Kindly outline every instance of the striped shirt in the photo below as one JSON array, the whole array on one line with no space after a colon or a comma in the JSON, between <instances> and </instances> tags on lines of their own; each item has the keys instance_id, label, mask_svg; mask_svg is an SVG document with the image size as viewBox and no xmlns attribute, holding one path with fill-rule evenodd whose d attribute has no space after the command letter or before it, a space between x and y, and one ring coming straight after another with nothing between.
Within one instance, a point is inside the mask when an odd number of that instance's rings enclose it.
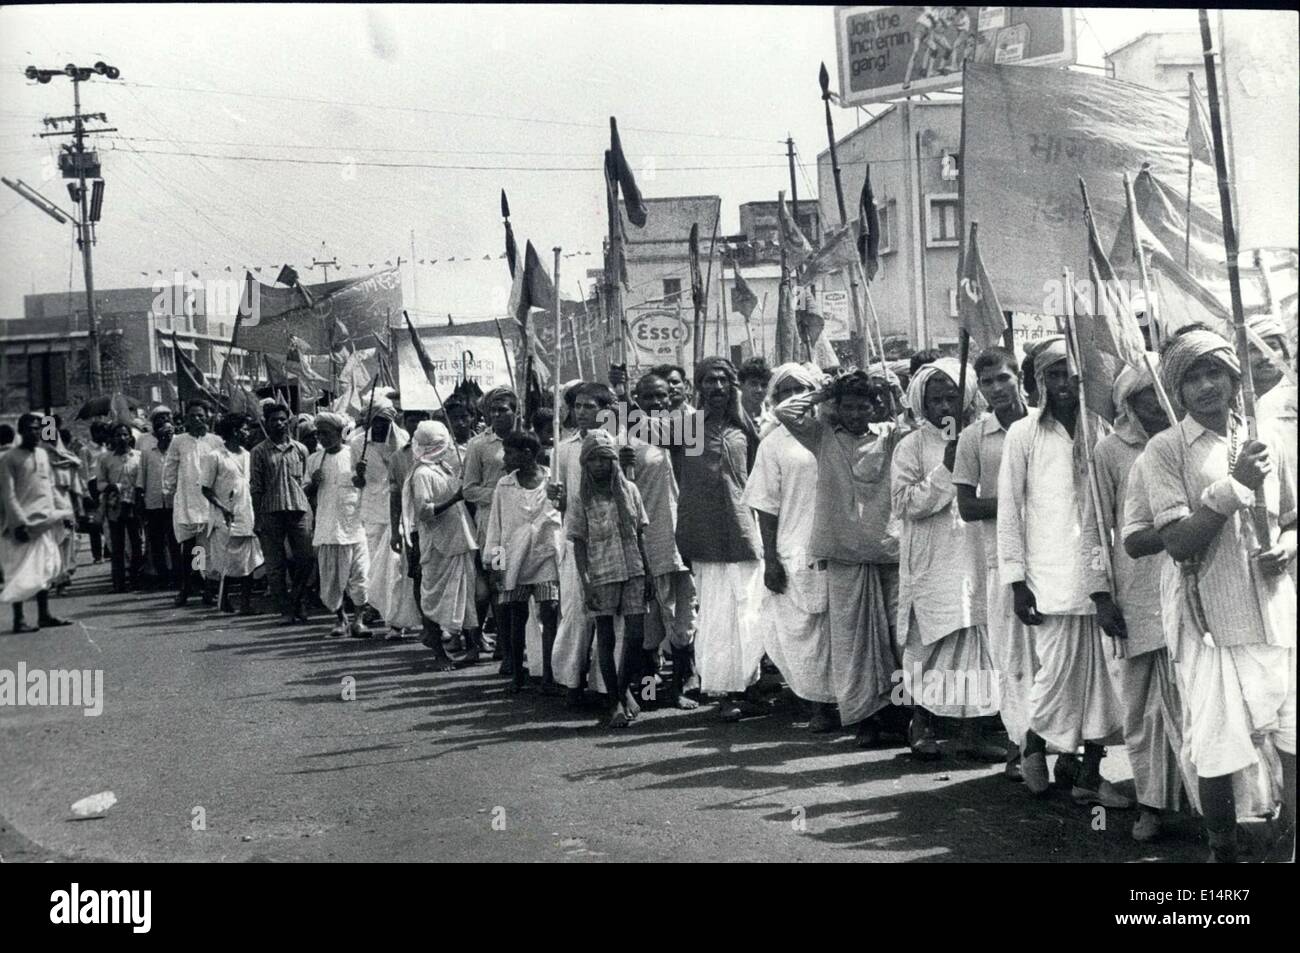
<instances>
[{"instance_id":1,"label":"striped shirt","mask_svg":"<svg viewBox=\"0 0 1300 953\"><path fill-rule=\"evenodd\" d=\"M250 489L256 513L305 512L310 509L303 486L308 453L304 445L290 438L282 445L277 445L268 438L259 443L251 452L250 469Z\"/></svg>"},{"instance_id":2,"label":"striped shirt","mask_svg":"<svg viewBox=\"0 0 1300 953\"><path fill-rule=\"evenodd\" d=\"M1296 647L1296 591L1290 575L1265 576L1250 555L1258 548L1249 505L1234 511L1200 559L1197 574L1199 592L1210 631L1218 648L1257 644ZM1153 437L1148 444L1144 464L1150 503L1157 531L1188 517L1200 507L1206 490L1230 489L1244 502L1254 496L1230 477L1228 438L1207 429L1188 415L1182 422ZM1284 455L1277 451L1281 438L1271 425L1264 424L1259 427L1259 439L1270 447L1273 469L1263 482L1271 538L1276 539L1279 528L1294 528L1296 521L1295 477ZM1233 420L1243 446L1247 439L1244 420L1238 417Z\"/></svg>"}]
</instances>

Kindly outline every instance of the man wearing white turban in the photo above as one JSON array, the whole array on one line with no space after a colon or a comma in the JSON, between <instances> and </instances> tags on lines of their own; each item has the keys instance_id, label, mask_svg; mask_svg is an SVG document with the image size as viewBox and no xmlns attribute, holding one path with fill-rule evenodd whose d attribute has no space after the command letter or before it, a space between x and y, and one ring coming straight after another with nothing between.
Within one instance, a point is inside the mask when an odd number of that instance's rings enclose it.
<instances>
[{"instance_id":1,"label":"man wearing white turban","mask_svg":"<svg viewBox=\"0 0 1300 953\"><path fill-rule=\"evenodd\" d=\"M1050 789L1046 760L1048 745L1060 753L1074 753L1083 745L1084 756L1070 793L1077 803L1125 809L1132 803L1099 774L1106 746L1122 739L1123 712L1107 670L1102 632L1121 637L1123 622L1107 588L1104 570L1085 549L1083 531L1087 482L1075 462L1078 416L1082 411L1076 383L1069 370L1064 338L1058 336L1044 342L1034 354L1034 374L1044 401L1038 413L1014 422L1007 434L999 476L998 544L1001 583L1012 587L1015 612L1023 624L1031 627L1039 666L1030 695L1030 724L1022 760L1022 775L1029 791L1039 797Z\"/></svg>"},{"instance_id":2,"label":"man wearing white turban","mask_svg":"<svg viewBox=\"0 0 1300 953\"><path fill-rule=\"evenodd\" d=\"M440 670L450 667L440 650L442 629L454 634L465 633L472 644L478 645L477 632L479 621L475 605L476 569L474 556L478 548L475 531L460 493L461 483L452 435L441 422L423 420L412 435L414 466L403 491L403 511L412 515L418 537L421 572L420 606L426 630L425 644L435 648L436 666Z\"/></svg>"},{"instance_id":3,"label":"man wearing white turban","mask_svg":"<svg viewBox=\"0 0 1300 953\"><path fill-rule=\"evenodd\" d=\"M810 555L815 513L815 492L818 470L816 456L776 419L761 440L742 499L757 513L764 552L763 592L756 623L763 632L764 649L796 696L812 705L809 730L821 733L835 729L835 693L831 677L831 658L827 608L827 571L824 564ZM778 366L772 373L766 400L771 408L781 407L786 400L815 391L823 375L804 365L789 363Z\"/></svg>"},{"instance_id":4,"label":"man wearing white turban","mask_svg":"<svg viewBox=\"0 0 1300 953\"><path fill-rule=\"evenodd\" d=\"M321 447L308 458L304 480L308 494L316 495L316 515L312 542L316 548L319 576L319 596L326 609L336 614L336 623L328 635L336 637L348 634L355 638L370 637L358 617L349 621L344 609L344 593L348 594L358 609L367 602L366 578L369 566L369 555L360 515L360 497L364 479L356 470L351 449L344 444L344 432L349 424L348 418L326 411L317 415L315 421Z\"/></svg>"},{"instance_id":5,"label":"man wearing white turban","mask_svg":"<svg viewBox=\"0 0 1300 953\"><path fill-rule=\"evenodd\" d=\"M957 420L971 414L976 394L975 373L966 372L964 394L958 388L963 376L958 360L944 357L919 367L909 384L909 403L920 422L918 428L901 439L892 461L891 490L894 514L900 521L900 582L897 624L903 651L903 684L915 705L909 740L914 756L929 761L941 755L933 734L931 714L962 720L958 753L976 760L1002 762L1007 751L979 737L976 719L997 713L999 692L986 629L980 542L975 528L960 518L951 471L955 463Z\"/></svg>"}]
</instances>

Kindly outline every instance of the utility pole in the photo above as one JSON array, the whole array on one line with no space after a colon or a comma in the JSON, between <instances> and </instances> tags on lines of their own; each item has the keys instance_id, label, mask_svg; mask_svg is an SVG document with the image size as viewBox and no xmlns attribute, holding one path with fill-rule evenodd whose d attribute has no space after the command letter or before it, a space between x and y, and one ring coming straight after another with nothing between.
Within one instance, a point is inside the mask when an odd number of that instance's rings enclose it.
<instances>
[{"instance_id":1,"label":"utility pole","mask_svg":"<svg viewBox=\"0 0 1300 953\"><path fill-rule=\"evenodd\" d=\"M323 283L328 283L328 269L332 267L337 268L339 264L334 256L328 260L317 260L314 256L310 268L321 268L323 273ZM325 243L322 241L322 253L325 249Z\"/></svg>"},{"instance_id":2,"label":"utility pole","mask_svg":"<svg viewBox=\"0 0 1300 953\"><path fill-rule=\"evenodd\" d=\"M795 166L794 143L792 137L788 137L786 141L790 180L791 184L791 199L792 215L795 222L798 223L798 213L799 203L795 170Z\"/></svg>"},{"instance_id":3,"label":"utility pole","mask_svg":"<svg viewBox=\"0 0 1300 953\"><path fill-rule=\"evenodd\" d=\"M77 185L68 184L71 197L79 205L80 215L77 223L77 242L82 254L87 307L90 375L90 389L93 394L99 390L103 382L98 322L94 299L93 264L92 247L95 241L93 224L99 220L102 207L104 182L101 176L98 154L94 150L86 151L85 136L117 130L113 128L86 129L86 121L108 122L104 113L81 113L80 84L97 74L115 80L121 76L118 69L101 61L89 68L70 63L60 70L26 67L25 76L42 84L48 84L55 76L66 76L72 81L74 93L74 115L47 118L42 122L56 131L41 133L39 137L72 136L74 142L61 146L59 164L63 179L76 179ZM93 179L93 195L87 193L87 178ZM59 129L62 123L71 123L71 130Z\"/></svg>"}]
</instances>

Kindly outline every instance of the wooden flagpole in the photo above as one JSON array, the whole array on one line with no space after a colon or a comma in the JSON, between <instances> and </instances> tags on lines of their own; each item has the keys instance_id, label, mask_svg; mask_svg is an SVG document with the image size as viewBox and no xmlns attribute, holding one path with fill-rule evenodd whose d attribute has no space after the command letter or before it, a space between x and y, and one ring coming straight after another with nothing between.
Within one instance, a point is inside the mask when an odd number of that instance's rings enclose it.
<instances>
[{"instance_id":1,"label":"wooden flagpole","mask_svg":"<svg viewBox=\"0 0 1300 953\"><path fill-rule=\"evenodd\" d=\"M1231 198L1220 109L1216 68L1207 9L1198 10L1205 66L1210 117L1223 227L1224 240L1237 354L1241 367L1241 389L1249 439L1258 440L1255 404L1255 396L1238 263L1239 251ZM1272 547L1263 483L1255 491L1252 513L1258 544L1263 551Z\"/></svg>"},{"instance_id":2,"label":"wooden flagpole","mask_svg":"<svg viewBox=\"0 0 1300 953\"><path fill-rule=\"evenodd\" d=\"M557 448L560 424L562 420L561 411L561 375L562 351L561 302L560 287L561 247L556 245L553 249L554 263L553 286L555 290L554 298L555 358L552 375L553 389L553 448ZM575 338L575 356L577 342Z\"/></svg>"},{"instance_id":3,"label":"wooden flagpole","mask_svg":"<svg viewBox=\"0 0 1300 953\"><path fill-rule=\"evenodd\" d=\"M1072 272L1067 267L1063 272L1064 289L1064 318L1069 350L1073 357L1078 397L1076 440L1082 439L1090 503L1097 517L1099 529L1098 535L1108 586L1113 590L1112 565L1112 547L1106 515L1100 506L1101 496L1092 443L1092 427L1085 399L1082 356L1079 347L1074 310L1074 285ZM1111 638L1112 658L1124 658L1122 641Z\"/></svg>"},{"instance_id":4,"label":"wooden flagpole","mask_svg":"<svg viewBox=\"0 0 1300 953\"><path fill-rule=\"evenodd\" d=\"M1126 171L1123 175L1127 209L1127 221L1138 266L1140 279L1145 305L1145 313L1148 325L1151 346L1158 349L1163 338L1163 332L1159 325L1156 303L1151 294L1145 252L1139 237L1135 197L1132 182ZM1177 418L1171 418L1172 423Z\"/></svg>"}]
</instances>

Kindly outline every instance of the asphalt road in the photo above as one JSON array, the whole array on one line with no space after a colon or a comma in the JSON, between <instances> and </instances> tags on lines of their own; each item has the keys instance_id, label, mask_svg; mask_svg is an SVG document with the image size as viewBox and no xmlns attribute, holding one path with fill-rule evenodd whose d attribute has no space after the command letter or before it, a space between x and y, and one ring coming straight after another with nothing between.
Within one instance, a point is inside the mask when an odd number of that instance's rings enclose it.
<instances>
[{"instance_id":1,"label":"asphalt road","mask_svg":"<svg viewBox=\"0 0 1300 953\"><path fill-rule=\"evenodd\" d=\"M55 611L76 625L25 635L0 634L0 668L103 670L104 710L97 718L71 708L0 707L0 852L5 860L208 861L390 860L591 861L1199 861L1205 858L1193 819L1176 818L1171 835L1152 845L1136 845L1128 835L1135 813L1112 811L1100 820L1059 790L1038 801L994 768L956 761L918 764L901 748L859 752L848 734L811 736L796 704L777 693L767 716L737 724L721 724L712 705L695 712L649 710L626 732L601 728L601 711L570 713L556 697L508 696L492 662L444 675L427 671L427 651L417 643L320 639L328 624L282 629L268 615L239 620L205 607L174 609L163 594L110 594L106 566L83 566ZM111 789L118 802L99 819L74 819L72 802ZM1112 781L1130 777L1122 748L1102 764ZM355 701L341 697L348 677L355 679Z\"/></svg>"}]
</instances>

